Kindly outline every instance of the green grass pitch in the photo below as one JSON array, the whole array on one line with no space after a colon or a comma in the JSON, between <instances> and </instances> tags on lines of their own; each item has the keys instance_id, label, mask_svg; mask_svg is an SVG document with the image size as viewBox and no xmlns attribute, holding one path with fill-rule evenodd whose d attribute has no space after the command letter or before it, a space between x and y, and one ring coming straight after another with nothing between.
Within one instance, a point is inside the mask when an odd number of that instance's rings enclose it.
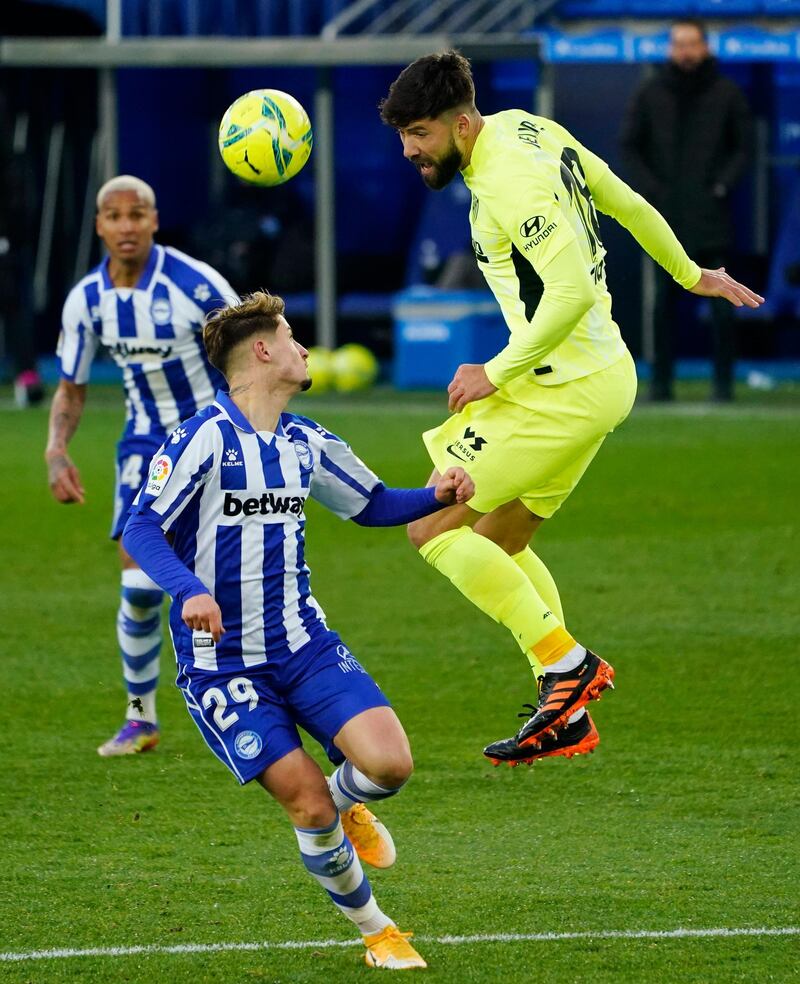
<instances>
[{"instance_id":1,"label":"green grass pitch","mask_svg":"<svg viewBox=\"0 0 800 984\"><path fill-rule=\"evenodd\" d=\"M412 741L417 772L401 795L380 808L400 851L395 869L370 875L381 906L416 937L432 982L782 982L797 978L799 935L636 935L659 932L800 927L797 787L800 410L795 393L746 399L723 409L684 403L666 409L641 405L605 446L570 501L539 535L538 549L557 579L572 633L615 663L618 689L594 707L602 744L592 757L495 770L479 754L485 742L512 733L520 705L534 693L527 665L509 635L474 609L413 553L402 530L365 530L309 507L308 550L314 591L334 625L391 697ZM300 865L291 827L259 787L241 789L205 747L175 690L172 655L165 644L159 702L164 739L155 753L118 760L100 760L94 750L121 722L123 702L114 629L119 582L115 549L109 542L113 448L122 420L120 395L95 387L73 450L87 489L86 506L65 508L50 500L43 469L46 410L14 412L6 393L0 419L6 473L0 511L3 699L0 703L0 857L0 982L338 982L371 979L358 946L322 946L322 941L356 941L358 937ZM378 393L362 399L304 398L293 405L341 433L390 485L421 485L430 470L418 433L444 416L442 397ZM9 961L9 953L133 947L154 950ZM232 950L232 945L308 943L316 946Z\"/></svg>"}]
</instances>

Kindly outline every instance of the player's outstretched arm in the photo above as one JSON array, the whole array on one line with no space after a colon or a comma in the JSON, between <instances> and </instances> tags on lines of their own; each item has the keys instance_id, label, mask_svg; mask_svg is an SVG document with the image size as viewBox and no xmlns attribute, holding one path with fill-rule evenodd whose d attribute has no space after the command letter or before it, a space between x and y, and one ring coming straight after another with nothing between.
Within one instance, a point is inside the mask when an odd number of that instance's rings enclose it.
<instances>
[{"instance_id":1,"label":"player's outstretched arm","mask_svg":"<svg viewBox=\"0 0 800 984\"><path fill-rule=\"evenodd\" d=\"M717 270L701 269L701 278L694 287L689 288L690 292L699 296L724 298L737 307L747 306L751 308L758 308L766 299L736 281L727 274L723 266Z\"/></svg>"},{"instance_id":2,"label":"player's outstretched arm","mask_svg":"<svg viewBox=\"0 0 800 984\"><path fill-rule=\"evenodd\" d=\"M351 518L360 526L381 527L405 525L453 504L467 502L474 494L474 485L469 475L461 468L450 468L440 479L436 486L410 489L400 488L388 488L380 484L371 491L369 501L362 511Z\"/></svg>"},{"instance_id":3,"label":"player's outstretched arm","mask_svg":"<svg viewBox=\"0 0 800 984\"><path fill-rule=\"evenodd\" d=\"M45 456L48 470L48 480L51 491L56 500L64 504L77 503L84 504L84 491L78 470L67 454L67 446L78 427L85 403L87 386L62 379L54 395L50 410L48 440Z\"/></svg>"}]
</instances>

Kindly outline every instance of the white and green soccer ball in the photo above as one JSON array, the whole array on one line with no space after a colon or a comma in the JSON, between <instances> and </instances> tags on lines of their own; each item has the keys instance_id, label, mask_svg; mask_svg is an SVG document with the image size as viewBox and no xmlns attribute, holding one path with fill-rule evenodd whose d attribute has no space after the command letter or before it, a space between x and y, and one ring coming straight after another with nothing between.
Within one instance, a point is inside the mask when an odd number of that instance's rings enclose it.
<instances>
[{"instance_id":1,"label":"white and green soccer ball","mask_svg":"<svg viewBox=\"0 0 800 984\"><path fill-rule=\"evenodd\" d=\"M300 102L286 92L274 89L261 89L246 93L233 102L224 115L220 125L218 143L221 156L228 169L243 181L260 186L274 186L282 184L297 174L309 158L313 142L313 132L308 115Z\"/></svg>"}]
</instances>

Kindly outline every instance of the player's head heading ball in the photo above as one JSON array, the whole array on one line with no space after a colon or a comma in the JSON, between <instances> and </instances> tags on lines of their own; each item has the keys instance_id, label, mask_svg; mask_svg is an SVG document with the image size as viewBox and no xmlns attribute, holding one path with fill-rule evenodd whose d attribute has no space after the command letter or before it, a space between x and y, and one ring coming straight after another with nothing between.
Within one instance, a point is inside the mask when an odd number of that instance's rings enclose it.
<instances>
[{"instance_id":1,"label":"player's head heading ball","mask_svg":"<svg viewBox=\"0 0 800 984\"><path fill-rule=\"evenodd\" d=\"M244 297L240 304L221 308L209 317L203 330L203 339L209 360L229 381L260 366L268 367L274 384L287 386L295 391L308 389L311 384L306 368L307 351L294 340L291 329L284 316L284 299L264 291L257 291Z\"/></svg>"},{"instance_id":2,"label":"player's head heading ball","mask_svg":"<svg viewBox=\"0 0 800 984\"><path fill-rule=\"evenodd\" d=\"M472 146L483 123L475 105L475 92L469 61L455 50L429 55L416 60L403 71L391 86L387 98L379 105L383 121L397 130L402 140L404 156L415 166L426 185L435 190L443 189L469 161Z\"/></svg>"},{"instance_id":3,"label":"player's head heading ball","mask_svg":"<svg viewBox=\"0 0 800 984\"><path fill-rule=\"evenodd\" d=\"M462 109L475 111L475 90L469 60L455 50L423 56L406 67L390 87L388 96L379 105L382 121L397 130L405 128L415 121L426 119L435 119L450 111Z\"/></svg>"}]
</instances>

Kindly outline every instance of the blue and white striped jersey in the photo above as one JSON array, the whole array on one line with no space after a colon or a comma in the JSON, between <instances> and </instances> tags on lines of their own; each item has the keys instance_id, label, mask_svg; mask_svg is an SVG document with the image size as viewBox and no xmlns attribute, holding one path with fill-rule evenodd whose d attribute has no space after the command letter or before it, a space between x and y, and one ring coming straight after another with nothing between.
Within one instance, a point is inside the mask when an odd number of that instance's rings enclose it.
<instances>
[{"instance_id":1,"label":"blue and white striped jersey","mask_svg":"<svg viewBox=\"0 0 800 984\"><path fill-rule=\"evenodd\" d=\"M161 441L180 422L211 403L223 377L208 363L201 334L205 316L219 306L238 302L238 297L226 280L211 267L172 248L155 245L136 288L114 288L108 274L108 257L70 291L63 309L62 328L57 351L63 377L81 385L89 381L91 363L100 345L105 346L123 372L127 415L125 436L152 436Z\"/></svg>"},{"instance_id":2,"label":"blue and white striped jersey","mask_svg":"<svg viewBox=\"0 0 800 984\"><path fill-rule=\"evenodd\" d=\"M149 476L131 511L152 517L170 537L176 556L204 585L220 606L225 632L215 648L207 635L200 640L181 620L181 603L173 601L170 620L178 662L208 670L248 667L287 657L328 631L322 609L311 594L304 538L306 497L311 496L345 520L363 511L380 480L341 439L305 417L283 412L276 433L257 432L226 393L218 392L215 403L177 427L153 459Z\"/></svg>"}]
</instances>

